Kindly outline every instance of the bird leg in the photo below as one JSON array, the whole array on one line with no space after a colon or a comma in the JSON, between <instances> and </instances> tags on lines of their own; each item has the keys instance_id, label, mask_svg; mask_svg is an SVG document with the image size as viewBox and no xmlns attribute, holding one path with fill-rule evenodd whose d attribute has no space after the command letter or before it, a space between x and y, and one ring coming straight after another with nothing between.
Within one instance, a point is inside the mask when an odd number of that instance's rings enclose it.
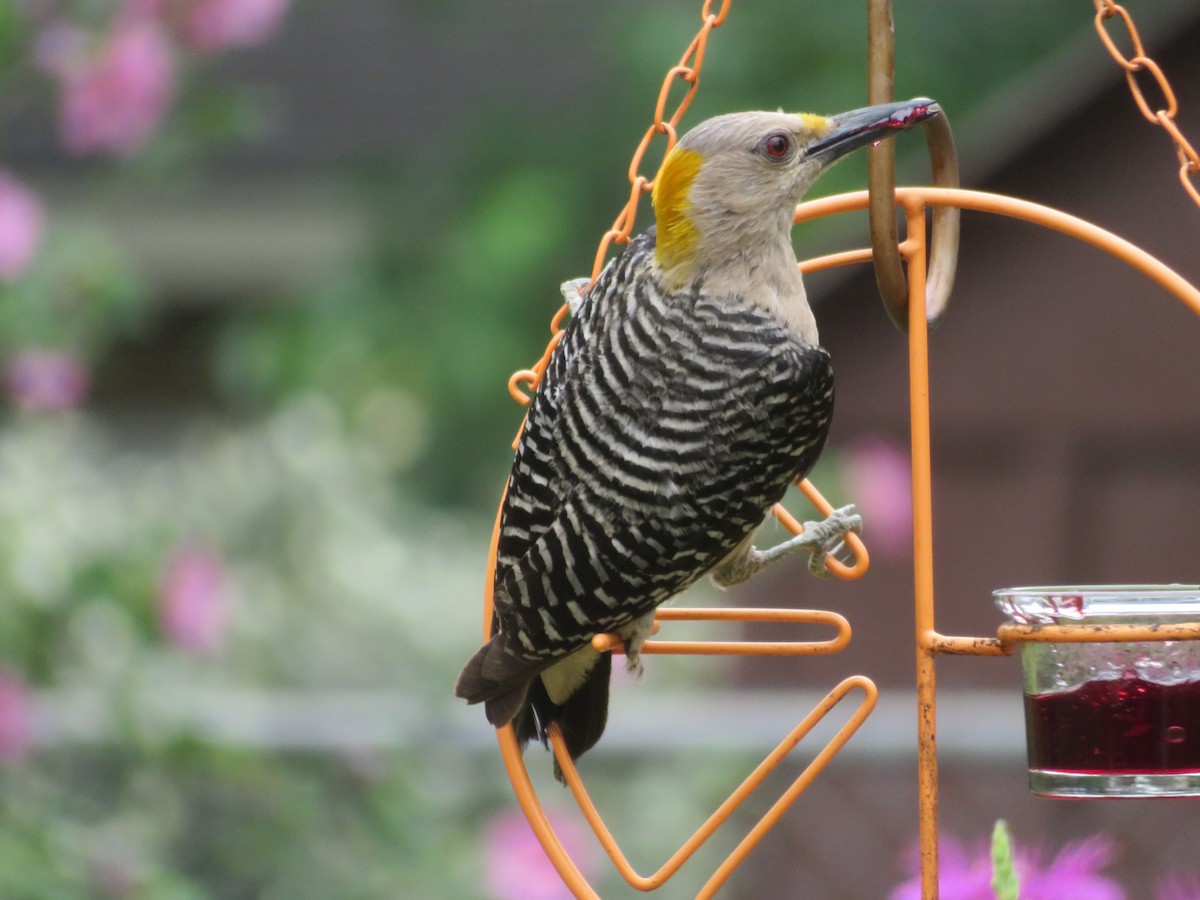
<instances>
[{"instance_id":1,"label":"bird leg","mask_svg":"<svg viewBox=\"0 0 1200 900\"><path fill-rule=\"evenodd\" d=\"M640 678L643 673L643 668L640 656L642 647L647 639L654 633L655 612L653 610L617 630L622 640L626 657L626 669Z\"/></svg>"},{"instance_id":2,"label":"bird leg","mask_svg":"<svg viewBox=\"0 0 1200 900\"><path fill-rule=\"evenodd\" d=\"M772 563L800 550L810 551L809 571L817 577L829 577L825 564L826 556L841 549L846 533L861 533L862 519L852 504L836 510L822 522L805 522L803 532L769 550L759 550L752 545L752 535L712 570L711 579L716 586L723 588L745 581Z\"/></svg>"}]
</instances>

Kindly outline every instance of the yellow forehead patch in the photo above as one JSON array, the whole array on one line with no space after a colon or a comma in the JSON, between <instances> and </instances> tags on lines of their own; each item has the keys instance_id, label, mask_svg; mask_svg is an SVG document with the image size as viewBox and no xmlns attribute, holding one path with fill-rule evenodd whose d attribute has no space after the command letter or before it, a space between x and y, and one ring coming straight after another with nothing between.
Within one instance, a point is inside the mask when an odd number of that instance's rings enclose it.
<instances>
[{"instance_id":1,"label":"yellow forehead patch","mask_svg":"<svg viewBox=\"0 0 1200 900\"><path fill-rule=\"evenodd\" d=\"M806 113L800 113L799 116L816 136L820 136L829 130L831 123L828 117Z\"/></svg>"},{"instance_id":2,"label":"yellow forehead patch","mask_svg":"<svg viewBox=\"0 0 1200 900\"><path fill-rule=\"evenodd\" d=\"M671 268L689 258L695 250L699 234L689 215L691 186L703 162L702 155L694 151L675 147L664 160L656 177L652 193L652 200L657 224L656 258L662 267Z\"/></svg>"}]
</instances>

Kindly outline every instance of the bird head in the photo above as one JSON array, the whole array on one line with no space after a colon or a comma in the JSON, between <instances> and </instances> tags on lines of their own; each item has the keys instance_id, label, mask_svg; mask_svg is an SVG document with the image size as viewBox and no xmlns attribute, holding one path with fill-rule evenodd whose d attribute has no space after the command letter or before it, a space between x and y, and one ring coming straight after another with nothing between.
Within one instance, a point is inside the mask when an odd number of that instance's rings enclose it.
<instances>
[{"instance_id":1,"label":"bird head","mask_svg":"<svg viewBox=\"0 0 1200 900\"><path fill-rule=\"evenodd\" d=\"M686 133L666 157L655 180L652 197L657 225L656 259L664 269L694 269L697 256L709 259L716 255L739 253L777 236L789 234L794 208L821 173L851 150L880 141L940 113L940 107L932 100L920 98L907 101L871 106L832 116L775 112L741 112L709 118Z\"/></svg>"}]
</instances>

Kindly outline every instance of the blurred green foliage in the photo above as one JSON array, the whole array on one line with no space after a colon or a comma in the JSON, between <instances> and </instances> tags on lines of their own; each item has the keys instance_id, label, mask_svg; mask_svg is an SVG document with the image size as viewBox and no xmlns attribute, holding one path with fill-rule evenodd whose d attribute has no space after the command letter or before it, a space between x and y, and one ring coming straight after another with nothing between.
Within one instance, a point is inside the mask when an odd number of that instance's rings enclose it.
<instances>
[{"instance_id":1,"label":"blurred green foliage","mask_svg":"<svg viewBox=\"0 0 1200 900\"><path fill-rule=\"evenodd\" d=\"M144 322L149 289L112 238L97 230L69 223L52 222L35 263L22 279L10 285L0 285L0 352L8 357L25 347L55 347L94 359L109 350L115 340L135 330Z\"/></svg>"}]
</instances>

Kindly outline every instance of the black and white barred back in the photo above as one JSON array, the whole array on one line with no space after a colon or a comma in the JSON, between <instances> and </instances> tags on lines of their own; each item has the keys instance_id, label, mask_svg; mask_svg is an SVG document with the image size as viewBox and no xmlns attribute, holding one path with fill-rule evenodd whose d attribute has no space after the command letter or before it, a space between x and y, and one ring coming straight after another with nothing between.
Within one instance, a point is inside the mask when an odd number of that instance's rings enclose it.
<instances>
[{"instance_id":1,"label":"black and white barred back","mask_svg":"<svg viewBox=\"0 0 1200 900\"><path fill-rule=\"evenodd\" d=\"M808 473L825 443L833 408L833 378L829 355L822 348L805 345L765 309L736 296L710 296L699 281L674 294L665 292L652 262L656 237L651 227L607 267L566 328L531 407L513 465L501 519L494 593L496 620L510 652L529 664L531 675L589 642L593 635L630 623L695 582L747 538L794 480Z\"/></svg>"},{"instance_id":2,"label":"black and white barred back","mask_svg":"<svg viewBox=\"0 0 1200 900\"><path fill-rule=\"evenodd\" d=\"M455 693L473 703L484 702L488 720L497 727L513 722L518 740L547 739L550 723L558 722L572 759L594 746L605 728L611 656L587 648L593 635L622 628L692 584L744 542L795 478L807 474L823 447L832 415L833 379L828 353L799 341L777 317L743 297L710 295L701 279L679 291L664 291L654 259L655 235L651 228L609 264L566 328L533 401L513 465L501 517L494 588L494 634L461 671ZM557 701L540 674L554 669Z\"/></svg>"}]
</instances>

